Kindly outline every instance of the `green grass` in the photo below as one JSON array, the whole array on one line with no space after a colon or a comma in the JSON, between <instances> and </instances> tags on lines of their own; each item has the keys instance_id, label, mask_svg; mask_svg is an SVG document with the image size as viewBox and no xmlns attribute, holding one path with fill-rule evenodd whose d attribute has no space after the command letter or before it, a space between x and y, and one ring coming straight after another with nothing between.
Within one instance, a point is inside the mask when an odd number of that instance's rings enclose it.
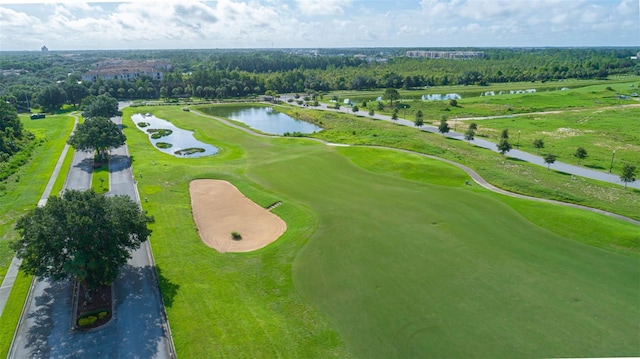
<instances>
[{"instance_id":1,"label":"green grass","mask_svg":"<svg viewBox=\"0 0 640 359\"><path fill-rule=\"evenodd\" d=\"M0 282L3 278L14 254L8 246L10 241L16 238L17 234L14 229L15 222L25 211L34 208L41 196L73 126L73 117L65 115L48 116L45 120L32 121L25 116L20 117L25 128L34 133L36 137L43 140L42 144L36 148L29 163L22 167L19 173L7 181L7 191L0 199ZM19 275L11 292L9 300L0 319L0 356L5 356L8 351L15 328L18 322L28 288L32 278ZM66 171L63 170L60 176L66 176ZM54 187L52 195L57 193Z\"/></svg>"},{"instance_id":2,"label":"green grass","mask_svg":"<svg viewBox=\"0 0 640 359\"><path fill-rule=\"evenodd\" d=\"M9 241L16 238L16 233L13 227L17 219L27 210L35 207L42 193L51 174L68 135L71 131L73 124L73 117L60 115L58 116L49 116L44 120L31 121L27 116L20 116L24 127L35 134L37 138L43 140L42 144L36 148L29 163L21 168L19 172L5 181L6 190L0 201L0 281L1 281L11 260L13 253L8 246Z\"/></svg>"},{"instance_id":3,"label":"green grass","mask_svg":"<svg viewBox=\"0 0 640 359\"><path fill-rule=\"evenodd\" d=\"M573 209L535 201L523 200L491 193L484 193L509 205L530 221L539 225L563 237L630 256L640 258L640 233L637 226L623 221L600 221L601 215L585 211L577 211ZM432 184L459 187L469 177L456 168L442 162L434 161L425 161L423 156L411 155L395 151L358 147L337 150L362 168L380 174L386 174ZM596 231L593 226L584 226L583 223L599 223ZM471 185L475 186L471 180Z\"/></svg>"},{"instance_id":4,"label":"green grass","mask_svg":"<svg viewBox=\"0 0 640 359\"><path fill-rule=\"evenodd\" d=\"M572 180L570 175L548 170L546 168L502 156L497 153L470 145L466 142L443 138L441 135L428 133L404 126L382 121L340 113L325 111L309 111L283 107L279 110L296 118L303 119L323 126L325 130L311 136L331 142L361 145L372 145L394 147L437 156L464 164L472 168L495 186L518 193L579 204L602 209L640 220L640 197L637 190L626 190L621 186L583 178ZM621 133L625 133L625 125L633 119L628 117L625 121L611 122ZM567 148L566 151L575 151L575 148ZM488 131L483 128L480 122L481 131Z\"/></svg>"},{"instance_id":5,"label":"green grass","mask_svg":"<svg viewBox=\"0 0 640 359\"><path fill-rule=\"evenodd\" d=\"M639 78L627 78L619 80L577 82L575 87L570 83L559 82L552 85L547 83L543 84L520 83L514 84L496 84L486 87L473 86L465 87L456 86L432 88L428 90L412 91L400 91L403 104L410 106L405 110L399 110L399 117L411 120L415 120L415 115L418 110L423 112L426 123L437 121L444 117L448 119L516 114L565 109L592 109L607 106L613 106L633 104L637 103L635 99L625 100L618 99L616 95L629 95L637 90ZM463 98L458 100L458 107L451 107L448 101L420 101L420 96L429 93L463 93ZM351 98L359 107L362 99L372 99L376 96L382 96L382 92L356 91L351 91L344 93L338 93L340 98ZM465 98L464 93L472 92L501 91L534 89L539 88L537 93L527 94L507 94L492 96L479 96L475 94ZM388 106L382 111L376 111L387 115L391 114L392 109ZM334 93L323 96L326 103ZM568 91L556 91L563 87L570 87ZM610 86L614 91L606 89ZM547 92L545 88L552 90Z\"/></svg>"},{"instance_id":6,"label":"green grass","mask_svg":"<svg viewBox=\"0 0 640 359\"><path fill-rule=\"evenodd\" d=\"M91 186L96 193L104 193L108 192L110 187L109 182L109 164L105 164L98 168L93 168L92 175L92 181Z\"/></svg>"},{"instance_id":7,"label":"green grass","mask_svg":"<svg viewBox=\"0 0 640 359\"><path fill-rule=\"evenodd\" d=\"M219 156L183 160L154 150L144 134L132 128L125 115L126 130L135 170L146 174L138 184L144 208L156 217L151 242L158 267L167 311L179 357L199 358L222 357L429 357L612 356L635 355L640 349L636 334L640 329L638 243L631 226L604 216L583 215L582 211L554 206L529 206L463 183L464 173L431 160L380 150L330 147L307 140L254 137L175 107L135 109L170 120L181 128L196 129L198 138L221 148ZM201 243L191 216L187 183L194 178L221 178L233 182L244 194L263 206L281 200L283 204L273 211L286 221L289 229L279 241L252 254L219 254ZM415 147L435 148L447 143L424 144L428 136L416 138L407 132L392 132ZM364 136L390 138L378 127L361 127L356 120L351 125ZM617 235L623 230L625 241L606 247L606 239ZM581 243L576 236L600 230L602 238L589 237ZM576 225L585 229L576 235L569 234ZM569 226L554 218L570 217ZM519 213L537 217L529 221ZM446 145L440 153L452 151Z\"/></svg>"},{"instance_id":8,"label":"green grass","mask_svg":"<svg viewBox=\"0 0 640 359\"><path fill-rule=\"evenodd\" d=\"M578 147L587 149L588 157L580 162L581 165L598 170L607 171L611 168L612 150L616 151L612 169L612 173L620 173L623 163L630 163L640 167L640 122L636 119L640 118L640 108L636 107L630 108L597 109L577 112L569 112L558 114L521 116L509 118L475 121L478 125L478 134L488 137L496 141L502 129L507 128L510 134L510 142L516 145L518 140L518 131L520 131L520 149L532 153L538 152L533 146L533 140L538 139L543 139L546 147L539 152L556 154L559 161L578 165L578 159L573 155Z\"/></svg>"},{"instance_id":9,"label":"green grass","mask_svg":"<svg viewBox=\"0 0 640 359\"><path fill-rule=\"evenodd\" d=\"M491 91L495 92L517 90L535 89L539 92L543 92L559 90L565 87L575 90L590 86L602 85L603 88L609 86L615 87L620 84L633 83L635 86L640 81L640 77L628 76L613 78L605 80L579 80L573 79L558 81L552 81L493 83L487 86L471 85L462 85L432 86L428 88L407 90L403 89L398 89L401 99L420 99L422 95L429 94L437 94L458 93L464 96L466 94L468 98L476 97L480 97L480 93ZM358 106L363 99L369 100L373 100L384 95L385 89L377 90L351 90L333 91L323 96L323 100L328 101L332 96L336 95L341 99L348 98L358 101Z\"/></svg>"},{"instance_id":10,"label":"green grass","mask_svg":"<svg viewBox=\"0 0 640 359\"><path fill-rule=\"evenodd\" d=\"M7 357L8 352L12 341L15 330L17 326L30 285L32 280L32 276L28 276L20 272L14 283L13 287L6 305L0 318L0 357Z\"/></svg>"},{"instance_id":11,"label":"green grass","mask_svg":"<svg viewBox=\"0 0 640 359\"><path fill-rule=\"evenodd\" d=\"M64 188L68 174L72 164L74 155L74 151L73 147L70 147L64 159L61 167L60 172L56 180L52 189L51 195L58 195Z\"/></svg>"},{"instance_id":12,"label":"green grass","mask_svg":"<svg viewBox=\"0 0 640 359\"><path fill-rule=\"evenodd\" d=\"M294 257L316 226L316 221L309 209L292 203L280 206L273 211L288 221L290 228L281 240L269 249L250 254L220 254L204 245L198 236L192 220L188 192L188 181L197 178L222 178L230 180L243 192L259 204L265 206L284 199L243 178L245 159L234 135L237 131L200 117L173 112L171 108L143 109L162 118L170 119L177 125L186 128L214 125L216 135L226 134L224 141L218 140L210 142L222 149L218 156L196 159L182 159L161 153L151 147L145 135L130 126L126 131L135 170L146 174L138 183L141 197L149 200L142 205L156 218L151 243L160 275L162 289L178 355L193 358L217 356L222 357L346 357L337 334L315 310L305 303L297 292L292 279L291 266ZM213 134L199 127L195 135L206 139ZM194 273L199 273L197 280L193 278ZM217 172L222 165L224 172Z\"/></svg>"}]
</instances>

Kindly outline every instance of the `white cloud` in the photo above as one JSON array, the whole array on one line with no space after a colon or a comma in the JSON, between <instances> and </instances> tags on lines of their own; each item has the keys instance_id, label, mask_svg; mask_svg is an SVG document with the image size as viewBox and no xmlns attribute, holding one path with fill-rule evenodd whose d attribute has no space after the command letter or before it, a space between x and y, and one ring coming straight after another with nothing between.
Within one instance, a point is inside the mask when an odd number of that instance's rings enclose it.
<instances>
[{"instance_id":1,"label":"white cloud","mask_svg":"<svg viewBox=\"0 0 640 359\"><path fill-rule=\"evenodd\" d=\"M638 45L638 32L630 31L638 26L638 0L438 0L290 0L172 0L157 2L138 0L114 3L58 0L45 5L0 5L0 50L21 49L37 49L45 43L50 49L174 48L281 47L418 46L569 46Z\"/></svg>"},{"instance_id":2,"label":"white cloud","mask_svg":"<svg viewBox=\"0 0 640 359\"><path fill-rule=\"evenodd\" d=\"M298 8L303 14L308 15L343 15L345 7L349 7L354 0L295 0Z\"/></svg>"}]
</instances>

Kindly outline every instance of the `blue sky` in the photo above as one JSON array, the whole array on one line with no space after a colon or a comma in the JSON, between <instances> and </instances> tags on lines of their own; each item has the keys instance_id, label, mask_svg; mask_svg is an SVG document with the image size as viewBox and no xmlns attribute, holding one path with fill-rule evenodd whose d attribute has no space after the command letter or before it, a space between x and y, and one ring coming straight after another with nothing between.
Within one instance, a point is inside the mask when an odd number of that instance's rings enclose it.
<instances>
[{"instance_id":1,"label":"blue sky","mask_svg":"<svg viewBox=\"0 0 640 359\"><path fill-rule=\"evenodd\" d=\"M51 50L199 48L304 48L349 47L530 47L553 46L567 47L600 46L640 46L640 0L341 0L234 0L196 1L188 0L109 2L85 2L68 0L64 2L0 0L0 51L37 50L44 44Z\"/></svg>"}]
</instances>

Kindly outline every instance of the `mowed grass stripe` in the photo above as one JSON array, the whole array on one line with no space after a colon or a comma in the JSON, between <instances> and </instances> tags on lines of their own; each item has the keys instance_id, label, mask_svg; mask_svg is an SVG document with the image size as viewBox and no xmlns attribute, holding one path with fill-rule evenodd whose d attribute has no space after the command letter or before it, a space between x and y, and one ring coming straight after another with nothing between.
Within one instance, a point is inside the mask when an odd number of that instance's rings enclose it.
<instances>
[{"instance_id":1,"label":"mowed grass stripe","mask_svg":"<svg viewBox=\"0 0 640 359\"><path fill-rule=\"evenodd\" d=\"M640 302L638 260L597 250L557 236L530 223L499 201L480 197L469 191L432 186L378 176L353 169L344 161L321 157L301 158L297 162L285 161L278 167L270 166L260 173L262 177L270 177L285 190L315 209L320 218L320 227L296 260L295 281L309 299L330 316L358 357L403 357L424 354L430 357L505 356L524 356L632 355L639 348L634 336L640 329L640 314L634 303ZM296 176L286 168L295 168Z\"/></svg>"},{"instance_id":2,"label":"mowed grass stripe","mask_svg":"<svg viewBox=\"0 0 640 359\"><path fill-rule=\"evenodd\" d=\"M241 157L244 150L238 145L255 139L214 121L195 116L173 115L170 109L163 109L162 115L185 128L197 128L196 136L200 138L220 138L211 143L223 149L219 156L197 159L176 158L152 149L144 134L125 121L129 126L126 130L135 173L144 173L138 185L145 209L156 218L151 239L154 256L160 272L161 286L178 356L192 358L234 357L241 358L344 357L348 355L337 334L320 314L301 298L294 285L291 273L291 264L300 248L313 232L317 222L309 210L246 180L242 174L246 166L246 159ZM287 221L289 228L282 238L268 248L249 254L220 254L204 245L198 236L192 219L187 183L196 178L218 178L230 181L246 195L262 206L267 206L281 199L285 203L272 211ZM143 109L143 113L158 110L154 109ZM268 140L261 145L270 146Z\"/></svg>"},{"instance_id":3,"label":"mowed grass stripe","mask_svg":"<svg viewBox=\"0 0 640 359\"><path fill-rule=\"evenodd\" d=\"M151 242L161 274L163 293L179 355L190 357L333 357L602 356L632 355L640 350L636 334L640 329L639 260L599 249L560 236L531 223L507 205L491 195L460 185L461 176L453 175L454 186L435 185L363 170L334 149L309 140L256 138L177 109L164 108L164 117L185 128L197 128L197 135L224 149L220 156L194 160L172 158L150 147L143 133L127 132L136 170L146 173L140 182L141 196L150 198L144 205L157 220ZM252 254L219 254L201 244L191 218L187 186L192 178L226 178L259 203L276 198L284 203L273 211L287 221L289 231L274 245ZM584 222L585 227L597 228L597 224ZM549 207L549 216L560 213Z\"/></svg>"}]
</instances>

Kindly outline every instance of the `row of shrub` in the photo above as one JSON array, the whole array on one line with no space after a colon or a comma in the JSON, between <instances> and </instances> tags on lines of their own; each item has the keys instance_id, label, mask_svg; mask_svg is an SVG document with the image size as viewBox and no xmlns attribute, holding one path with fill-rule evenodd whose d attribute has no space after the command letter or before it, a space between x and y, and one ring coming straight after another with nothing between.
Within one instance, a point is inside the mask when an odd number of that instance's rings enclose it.
<instances>
[{"instance_id":1,"label":"row of shrub","mask_svg":"<svg viewBox=\"0 0 640 359\"><path fill-rule=\"evenodd\" d=\"M37 146L39 146L42 142L42 140L36 140L32 141L20 151L14 155L8 158L8 160L0 162L0 181L4 181L12 175L16 173L20 167L26 164Z\"/></svg>"},{"instance_id":2,"label":"row of shrub","mask_svg":"<svg viewBox=\"0 0 640 359\"><path fill-rule=\"evenodd\" d=\"M77 327L81 328L89 328L95 325L99 321L97 320L102 320L106 318L110 310L104 309L97 310L85 313L77 319L76 323Z\"/></svg>"}]
</instances>

